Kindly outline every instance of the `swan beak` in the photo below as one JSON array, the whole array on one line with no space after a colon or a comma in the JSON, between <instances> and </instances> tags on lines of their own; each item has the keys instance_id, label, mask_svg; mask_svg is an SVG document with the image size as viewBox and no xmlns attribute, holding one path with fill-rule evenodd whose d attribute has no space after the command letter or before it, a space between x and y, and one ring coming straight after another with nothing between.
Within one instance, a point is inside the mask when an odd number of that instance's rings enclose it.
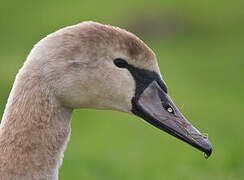
<instances>
[{"instance_id":1,"label":"swan beak","mask_svg":"<svg viewBox=\"0 0 244 180\"><path fill-rule=\"evenodd\" d=\"M133 108L132 112L154 126L166 132L187 143L205 153L205 158L207 158L211 155L212 151L212 147L206 136L201 134L196 128L189 123L176 107L171 99L168 95L160 86L157 81L153 81L142 93L137 99L138 100L133 100Z\"/></svg>"}]
</instances>

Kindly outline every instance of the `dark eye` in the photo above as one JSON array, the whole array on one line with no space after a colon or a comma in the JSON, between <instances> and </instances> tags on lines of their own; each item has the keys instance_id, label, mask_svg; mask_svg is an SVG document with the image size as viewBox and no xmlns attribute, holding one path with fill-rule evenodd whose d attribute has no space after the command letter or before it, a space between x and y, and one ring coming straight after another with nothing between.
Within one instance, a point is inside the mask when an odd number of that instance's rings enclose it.
<instances>
[{"instance_id":1,"label":"dark eye","mask_svg":"<svg viewBox=\"0 0 244 180\"><path fill-rule=\"evenodd\" d=\"M125 68L128 64L125 60L120 58L116 58L115 60L114 58L114 63L117 67L121 68Z\"/></svg>"},{"instance_id":2,"label":"dark eye","mask_svg":"<svg viewBox=\"0 0 244 180\"><path fill-rule=\"evenodd\" d=\"M168 105L164 107L166 111L168 111L170 113L174 114L174 112L173 108L169 105Z\"/></svg>"}]
</instances>

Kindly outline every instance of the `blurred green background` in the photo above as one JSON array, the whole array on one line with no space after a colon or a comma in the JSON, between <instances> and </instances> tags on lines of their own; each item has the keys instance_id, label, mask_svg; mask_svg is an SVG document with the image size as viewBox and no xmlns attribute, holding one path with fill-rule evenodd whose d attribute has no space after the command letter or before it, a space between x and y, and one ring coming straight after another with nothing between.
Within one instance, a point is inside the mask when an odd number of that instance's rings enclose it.
<instances>
[{"instance_id":1,"label":"blurred green background","mask_svg":"<svg viewBox=\"0 0 244 180\"><path fill-rule=\"evenodd\" d=\"M59 176L61 180L70 179L74 180L83 179L93 180L97 179L108 180L159 180L163 179L182 180L215 180L222 179L231 180L244 179L244 121L243 117L244 101L244 48L244 13L243 9L244 1L238 0L229 1L221 0L206 0L202 1L190 0L153 0L149 1L137 0L131 1L127 0L119 1L110 0L96 1L88 0L72 1L58 0L26 1L0 0L0 114L2 114L16 74L23 63L34 44L51 32L66 26L78 23L85 20L91 20L114 25L124 28L136 34L156 52L163 77L169 87L169 93L179 107L183 106L182 111L192 124L202 131L208 133L213 146L213 154L207 161L199 151L155 128L136 117L117 112L88 110L76 110L72 119L72 136L67 148Z\"/></svg>"}]
</instances>

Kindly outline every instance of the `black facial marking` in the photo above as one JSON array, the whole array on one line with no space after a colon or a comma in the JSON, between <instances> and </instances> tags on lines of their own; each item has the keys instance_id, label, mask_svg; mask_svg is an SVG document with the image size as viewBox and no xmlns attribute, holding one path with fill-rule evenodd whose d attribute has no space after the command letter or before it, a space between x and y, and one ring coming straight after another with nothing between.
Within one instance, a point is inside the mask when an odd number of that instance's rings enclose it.
<instances>
[{"instance_id":1,"label":"black facial marking","mask_svg":"<svg viewBox=\"0 0 244 180\"><path fill-rule=\"evenodd\" d=\"M126 68L132 75L136 83L136 90L135 95L133 99L133 101L137 101L140 95L148 86L151 82L155 80L166 94L167 92L167 88L165 84L161 79L159 75L155 72L138 68L134 67L134 66L127 63L128 62L121 58L116 58L115 60L114 58L114 63L117 67L122 68Z\"/></svg>"},{"instance_id":2,"label":"black facial marking","mask_svg":"<svg viewBox=\"0 0 244 180\"><path fill-rule=\"evenodd\" d=\"M148 86L151 82L155 80L163 90L166 94L167 92L167 88L165 84L161 79L159 75L155 72L150 71L142 69L140 69L128 64L126 68L127 68L132 75L133 77L136 82L136 87L135 98L138 99L140 95Z\"/></svg>"},{"instance_id":3,"label":"black facial marking","mask_svg":"<svg viewBox=\"0 0 244 180\"><path fill-rule=\"evenodd\" d=\"M158 74L154 72L141 69L133 67L131 65L127 68L132 75L134 79L136 82L136 89L135 98L138 98L142 92L146 89L151 82L155 80L158 82L159 81L161 81L159 76Z\"/></svg>"},{"instance_id":4,"label":"black facial marking","mask_svg":"<svg viewBox=\"0 0 244 180\"><path fill-rule=\"evenodd\" d=\"M138 100L142 92L148 87L151 82L156 81L158 84L167 95L167 88L165 84L161 79L159 75L155 72L138 68L134 67L134 66L127 63L128 62L121 58L116 58L115 60L114 58L114 63L117 67L122 68L126 68L130 72L134 79L136 83L136 86L135 95L132 99L132 112L136 114L139 113L136 111L138 111L136 107L136 103ZM167 109L169 105L163 101L164 98L162 98L162 106Z\"/></svg>"}]
</instances>

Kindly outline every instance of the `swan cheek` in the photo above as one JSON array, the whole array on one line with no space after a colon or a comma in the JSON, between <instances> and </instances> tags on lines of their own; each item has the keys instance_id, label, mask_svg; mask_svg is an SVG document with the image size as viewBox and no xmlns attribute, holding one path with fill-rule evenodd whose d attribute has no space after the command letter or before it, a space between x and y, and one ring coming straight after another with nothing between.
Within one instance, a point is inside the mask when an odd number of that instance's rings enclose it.
<instances>
[{"instance_id":1,"label":"swan cheek","mask_svg":"<svg viewBox=\"0 0 244 180\"><path fill-rule=\"evenodd\" d=\"M114 73L111 72L109 76L106 77L106 81L105 79L102 84L99 85L98 92L97 92L93 94L98 94L96 98L94 100L96 103L94 107L91 108L100 109L104 109L120 111L128 113L132 114L131 113L132 105L131 101L134 96L136 87L135 82L133 78L130 73L126 70L124 71Z\"/></svg>"}]
</instances>

